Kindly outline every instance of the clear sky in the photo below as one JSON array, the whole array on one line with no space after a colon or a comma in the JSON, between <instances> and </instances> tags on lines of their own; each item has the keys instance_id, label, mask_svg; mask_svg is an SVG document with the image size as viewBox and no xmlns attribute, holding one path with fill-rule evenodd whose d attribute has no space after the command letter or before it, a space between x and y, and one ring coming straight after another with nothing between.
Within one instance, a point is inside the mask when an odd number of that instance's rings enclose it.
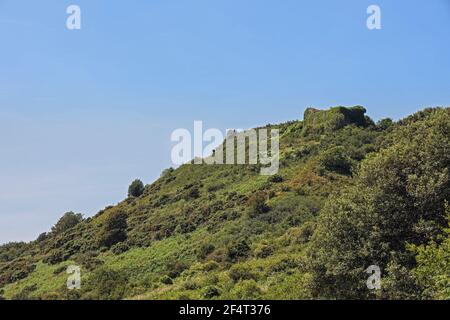
<instances>
[{"instance_id":1,"label":"clear sky","mask_svg":"<svg viewBox=\"0 0 450 320\"><path fill-rule=\"evenodd\" d=\"M138 177L148 183L154 180L163 169L170 166L171 132L180 127L192 129L194 120L202 120L207 128L244 128L302 118L303 110L310 105L321 108L337 105L364 105L374 119L389 117L397 119L427 106L450 105L450 0L316 0L312 1L288 0L84 0L27 0L0 0L0 243L16 240L32 240L40 233L48 230L64 212L71 210L90 215L125 198L129 182ZM72 4L80 5L82 30L69 31L66 27L66 8ZM382 15L382 29L369 31L366 26L367 7L372 4L380 5Z\"/></svg>"}]
</instances>

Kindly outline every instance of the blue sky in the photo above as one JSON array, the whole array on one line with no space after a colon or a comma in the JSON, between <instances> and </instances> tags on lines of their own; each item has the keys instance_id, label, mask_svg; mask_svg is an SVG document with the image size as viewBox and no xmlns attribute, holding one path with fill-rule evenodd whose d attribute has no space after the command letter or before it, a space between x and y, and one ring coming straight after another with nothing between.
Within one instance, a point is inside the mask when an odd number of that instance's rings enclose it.
<instances>
[{"instance_id":1,"label":"blue sky","mask_svg":"<svg viewBox=\"0 0 450 320\"><path fill-rule=\"evenodd\" d=\"M89 215L124 198L130 181L138 177L149 183L165 168L170 166L171 132L180 127L192 129L194 120L203 120L206 128L243 128L301 118L305 107L312 106L323 108L336 105L364 105L375 120L385 117L400 118L427 106L450 105L450 0L421 1L417 0L320 0L310 1L288 0L214 0L46 1L0 0L0 242L33 239L40 233L48 230L64 212L71 210ZM72 4L80 5L82 12L82 30L72 31L66 29L66 8ZM380 5L382 12L382 29L370 31L366 27L366 8L372 4Z\"/></svg>"}]
</instances>

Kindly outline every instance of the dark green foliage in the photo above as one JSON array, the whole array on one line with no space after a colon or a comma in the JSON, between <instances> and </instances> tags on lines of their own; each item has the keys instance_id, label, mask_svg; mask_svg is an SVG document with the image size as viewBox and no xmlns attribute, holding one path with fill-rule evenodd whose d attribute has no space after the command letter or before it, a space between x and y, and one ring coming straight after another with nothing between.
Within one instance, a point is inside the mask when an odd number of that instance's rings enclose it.
<instances>
[{"instance_id":1,"label":"dark green foliage","mask_svg":"<svg viewBox=\"0 0 450 320\"><path fill-rule=\"evenodd\" d=\"M274 183L278 183L283 182L283 177L281 175L277 174L273 175L268 178L268 181Z\"/></svg>"},{"instance_id":2,"label":"dark green foliage","mask_svg":"<svg viewBox=\"0 0 450 320\"><path fill-rule=\"evenodd\" d=\"M424 296L431 299L435 299L450 300L450 206L448 202L445 202L444 206L447 219L447 228L444 228L442 236L437 237L425 245L417 246L411 246L411 250L416 254L417 265L413 272L413 274L418 283L424 288Z\"/></svg>"},{"instance_id":3,"label":"dark green foliage","mask_svg":"<svg viewBox=\"0 0 450 320\"><path fill-rule=\"evenodd\" d=\"M93 273L89 278L84 286L85 286L84 291L89 294L86 296L90 299L101 300L118 300L122 299L125 295L127 283L127 277L120 272L112 270L105 268L100 268Z\"/></svg>"},{"instance_id":4,"label":"dark green foliage","mask_svg":"<svg viewBox=\"0 0 450 320\"><path fill-rule=\"evenodd\" d=\"M6 284L14 282L26 278L29 274L35 270L35 265L30 261L24 258L17 258L11 261L4 264L0 264L1 269L0 280L0 287Z\"/></svg>"},{"instance_id":5,"label":"dark green foliage","mask_svg":"<svg viewBox=\"0 0 450 320\"><path fill-rule=\"evenodd\" d=\"M348 155L344 147L339 146L328 149L319 156L319 162L323 168L329 171L333 171L342 174L351 174L353 165L353 161Z\"/></svg>"},{"instance_id":6,"label":"dark green foliage","mask_svg":"<svg viewBox=\"0 0 450 320\"><path fill-rule=\"evenodd\" d=\"M44 233L42 233L38 236L36 240L37 242L41 242L45 241L48 237L48 235L45 231Z\"/></svg>"},{"instance_id":7,"label":"dark green foliage","mask_svg":"<svg viewBox=\"0 0 450 320\"><path fill-rule=\"evenodd\" d=\"M392 126L393 124L393 123L392 119L388 118L386 118L377 122L376 127L377 125L377 129L382 130L386 130Z\"/></svg>"},{"instance_id":8,"label":"dark green foliage","mask_svg":"<svg viewBox=\"0 0 450 320\"><path fill-rule=\"evenodd\" d=\"M135 179L130 185L128 189L128 196L131 197L140 197L143 193L145 189L144 185L142 181L138 179Z\"/></svg>"},{"instance_id":9,"label":"dark green foliage","mask_svg":"<svg viewBox=\"0 0 450 320\"><path fill-rule=\"evenodd\" d=\"M180 261L172 260L168 262L166 266L168 276L173 279L177 278L184 270L188 268L188 266L184 263Z\"/></svg>"},{"instance_id":10,"label":"dark green foliage","mask_svg":"<svg viewBox=\"0 0 450 320\"><path fill-rule=\"evenodd\" d=\"M450 197L450 182L449 177L450 153L450 115L448 110L436 110L426 117L407 126L402 126L393 131L389 144L377 154L372 156L363 163L355 185L349 188L341 195L330 198L322 212L315 234L311 253L314 262L315 288L317 295L324 297L351 298L369 298L374 296L365 286L366 275L363 271L370 265L379 265L388 279L402 285L395 286L395 292L383 291L384 297L393 298L415 298L418 290L409 272L414 265L414 257L406 248L407 243L422 244L428 240L418 226L423 224L423 220L435 222L442 225L444 217L442 203ZM391 273L389 267L397 271Z\"/></svg>"},{"instance_id":11,"label":"dark green foliage","mask_svg":"<svg viewBox=\"0 0 450 320\"><path fill-rule=\"evenodd\" d=\"M200 192L197 186L191 186L185 191L184 195L184 199L188 201L191 200L196 199L200 197Z\"/></svg>"},{"instance_id":12,"label":"dark green foliage","mask_svg":"<svg viewBox=\"0 0 450 320\"><path fill-rule=\"evenodd\" d=\"M173 284L173 281L171 277L167 275L164 275L161 279L161 283L166 284L164 285L169 285Z\"/></svg>"},{"instance_id":13,"label":"dark green foliage","mask_svg":"<svg viewBox=\"0 0 450 320\"><path fill-rule=\"evenodd\" d=\"M204 298L209 299L216 297L220 295L220 291L217 287L213 286L208 286L210 287L205 288L203 295Z\"/></svg>"},{"instance_id":14,"label":"dark green foliage","mask_svg":"<svg viewBox=\"0 0 450 320\"><path fill-rule=\"evenodd\" d=\"M111 250L114 254L119 255L129 250L131 248L125 243L121 242L112 246Z\"/></svg>"},{"instance_id":15,"label":"dark green foliage","mask_svg":"<svg viewBox=\"0 0 450 320\"><path fill-rule=\"evenodd\" d=\"M252 279L256 280L258 278L257 277L255 273L250 267L246 266L238 265L236 265L231 268L230 267L229 275L232 280L236 283L239 281L244 280L248 280Z\"/></svg>"},{"instance_id":16,"label":"dark green foliage","mask_svg":"<svg viewBox=\"0 0 450 320\"><path fill-rule=\"evenodd\" d=\"M271 208L266 204L267 196L264 192L257 192L250 197L248 201L249 213L250 217L255 217L261 214L268 212Z\"/></svg>"},{"instance_id":17,"label":"dark green foliage","mask_svg":"<svg viewBox=\"0 0 450 320\"><path fill-rule=\"evenodd\" d=\"M249 255L250 249L250 248L245 240L242 240L232 244L228 247L228 258L231 262L235 262L239 260L239 259L243 259L247 257Z\"/></svg>"},{"instance_id":18,"label":"dark green foliage","mask_svg":"<svg viewBox=\"0 0 450 320\"><path fill-rule=\"evenodd\" d=\"M13 260L24 253L28 248L27 244L23 242L12 242L7 244L0 246L0 262L8 262Z\"/></svg>"},{"instance_id":19,"label":"dark green foliage","mask_svg":"<svg viewBox=\"0 0 450 320\"><path fill-rule=\"evenodd\" d=\"M199 258L203 259L205 258L215 250L215 246L213 244L209 243L205 244L204 244L199 248L198 253Z\"/></svg>"},{"instance_id":20,"label":"dark green foliage","mask_svg":"<svg viewBox=\"0 0 450 320\"><path fill-rule=\"evenodd\" d=\"M84 270L91 271L103 265L103 263L98 257L98 253L96 252L87 252L83 253L79 253L72 258L76 261L76 263L82 266Z\"/></svg>"},{"instance_id":21,"label":"dark green foliage","mask_svg":"<svg viewBox=\"0 0 450 320\"><path fill-rule=\"evenodd\" d=\"M63 250L59 249L54 249L48 254L44 257L43 258L43 262L52 265L54 265L64 261L68 258L68 256Z\"/></svg>"},{"instance_id":22,"label":"dark green foliage","mask_svg":"<svg viewBox=\"0 0 450 320\"><path fill-rule=\"evenodd\" d=\"M175 171L171 166L170 168L164 169L161 174L161 178L167 177L169 175Z\"/></svg>"},{"instance_id":23,"label":"dark green foliage","mask_svg":"<svg viewBox=\"0 0 450 320\"><path fill-rule=\"evenodd\" d=\"M108 217L104 223L104 225L99 235L99 245L109 248L117 243L125 241L127 237L127 217L125 213L121 211L113 211Z\"/></svg>"},{"instance_id":24,"label":"dark green foliage","mask_svg":"<svg viewBox=\"0 0 450 320\"><path fill-rule=\"evenodd\" d=\"M52 228L52 232L56 234L59 234L64 232L72 228L84 220L82 214L76 214L72 212L66 212ZM43 240L41 234L41 241Z\"/></svg>"},{"instance_id":25,"label":"dark green foliage","mask_svg":"<svg viewBox=\"0 0 450 320\"><path fill-rule=\"evenodd\" d=\"M274 247L270 245L262 244L255 249L255 256L259 258L265 258L271 255L274 251Z\"/></svg>"}]
</instances>

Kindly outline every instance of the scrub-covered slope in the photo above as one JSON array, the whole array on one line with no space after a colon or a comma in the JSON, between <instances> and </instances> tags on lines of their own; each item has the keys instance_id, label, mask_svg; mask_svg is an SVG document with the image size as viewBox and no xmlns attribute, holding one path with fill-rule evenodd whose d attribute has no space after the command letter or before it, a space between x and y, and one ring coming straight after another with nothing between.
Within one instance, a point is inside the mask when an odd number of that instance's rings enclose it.
<instances>
[{"instance_id":1,"label":"scrub-covered slope","mask_svg":"<svg viewBox=\"0 0 450 320\"><path fill-rule=\"evenodd\" d=\"M443 230L447 223L445 201L449 200L450 134L450 109L427 109L396 123L386 119L375 124L365 114L365 109L359 106L350 108L338 107L324 111L307 108L303 121L296 121L267 127L280 129L280 169L278 175L260 176L260 165L200 165L186 164L175 170L165 170L157 181L136 192L118 205L105 208L94 217L86 219L72 213L66 214L51 230L30 243L12 243L0 247L0 296L9 299L298 299L325 298L449 298L449 265L448 234ZM381 290L369 290L366 285L368 274L364 272L371 265L380 266L383 281ZM68 290L66 270L70 264L81 267L81 290Z\"/></svg>"}]
</instances>

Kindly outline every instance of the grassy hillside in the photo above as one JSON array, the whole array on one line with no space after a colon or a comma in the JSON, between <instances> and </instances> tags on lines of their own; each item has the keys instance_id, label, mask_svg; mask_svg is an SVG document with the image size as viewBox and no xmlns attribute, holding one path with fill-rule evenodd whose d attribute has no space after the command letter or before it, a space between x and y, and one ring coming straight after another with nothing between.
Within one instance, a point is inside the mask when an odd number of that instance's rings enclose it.
<instances>
[{"instance_id":1,"label":"grassy hillside","mask_svg":"<svg viewBox=\"0 0 450 320\"><path fill-rule=\"evenodd\" d=\"M396 123L386 119L375 124L365 113L365 109L359 106L350 108L338 107L325 111L307 109L303 120L267 126L280 129L280 172L274 176L261 176L258 165L184 165L177 169L165 170L158 180L134 194L115 206L107 207L92 218L83 219L80 215L66 214L51 230L30 243L12 243L0 247L0 296L9 299L260 299L375 298L394 299L398 298L441 299L450 298L450 254L446 216L450 214L446 203L450 198L450 110L441 108L424 110ZM382 290L367 290L365 268L377 264L382 270ZM82 274L81 290L67 290L67 265L80 265Z\"/></svg>"}]
</instances>

